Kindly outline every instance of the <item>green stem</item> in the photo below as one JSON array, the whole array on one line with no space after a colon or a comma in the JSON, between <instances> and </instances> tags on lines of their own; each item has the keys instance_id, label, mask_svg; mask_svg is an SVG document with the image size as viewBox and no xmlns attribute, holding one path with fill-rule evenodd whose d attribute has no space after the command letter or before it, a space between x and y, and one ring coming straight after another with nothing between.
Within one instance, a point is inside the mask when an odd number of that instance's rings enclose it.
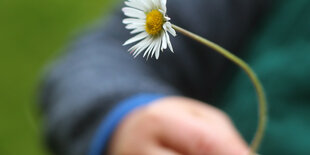
<instances>
[{"instance_id":1,"label":"green stem","mask_svg":"<svg viewBox=\"0 0 310 155\"><path fill-rule=\"evenodd\" d=\"M190 32L182 28L175 25L172 25L173 28L184 35L189 37L209 47L214 50L233 62L244 70L251 80L255 88L257 94L259 105L258 104L259 110L259 118L257 130L253 140L251 144L251 149L252 153L255 153L258 149L263 137L266 125L267 116L266 99L263 88L259 80L254 72L249 66L248 64L244 62L244 61L220 46L208 40Z\"/></svg>"}]
</instances>

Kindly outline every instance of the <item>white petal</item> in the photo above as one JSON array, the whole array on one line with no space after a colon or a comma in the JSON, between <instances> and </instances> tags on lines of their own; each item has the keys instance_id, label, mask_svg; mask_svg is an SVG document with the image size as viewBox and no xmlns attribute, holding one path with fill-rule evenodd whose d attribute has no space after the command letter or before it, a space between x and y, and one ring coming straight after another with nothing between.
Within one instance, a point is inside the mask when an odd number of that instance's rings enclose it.
<instances>
[{"instance_id":1,"label":"white petal","mask_svg":"<svg viewBox=\"0 0 310 155\"><path fill-rule=\"evenodd\" d=\"M146 16L144 12L143 11L128 7L124 7L122 10L126 16L137 18L144 19Z\"/></svg>"},{"instance_id":2,"label":"white petal","mask_svg":"<svg viewBox=\"0 0 310 155\"><path fill-rule=\"evenodd\" d=\"M156 50L155 55L156 59L158 59L160 54L160 48L162 39L161 41L161 38L158 44L158 46Z\"/></svg>"},{"instance_id":3,"label":"white petal","mask_svg":"<svg viewBox=\"0 0 310 155\"><path fill-rule=\"evenodd\" d=\"M126 25L125 28L128 29L136 29L136 28L146 25L143 23L133 23Z\"/></svg>"},{"instance_id":4,"label":"white petal","mask_svg":"<svg viewBox=\"0 0 310 155\"><path fill-rule=\"evenodd\" d=\"M137 47L133 54L134 57L136 57L144 50L148 47L152 40L151 37L147 37L147 38L143 40L136 45Z\"/></svg>"},{"instance_id":5,"label":"white petal","mask_svg":"<svg viewBox=\"0 0 310 155\"><path fill-rule=\"evenodd\" d=\"M148 33L144 32L143 32L139 34L126 41L123 45L124 46L132 43L140 40L143 39L148 36Z\"/></svg>"},{"instance_id":6,"label":"white petal","mask_svg":"<svg viewBox=\"0 0 310 155\"><path fill-rule=\"evenodd\" d=\"M172 20L171 19L171 18L167 16L164 17L166 21Z\"/></svg>"},{"instance_id":7,"label":"white petal","mask_svg":"<svg viewBox=\"0 0 310 155\"><path fill-rule=\"evenodd\" d=\"M144 25L145 21L146 20L141 19L131 18L125 18L122 22L124 23L122 24L126 24L139 23L143 23Z\"/></svg>"},{"instance_id":8,"label":"white petal","mask_svg":"<svg viewBox=\"0 0 310 155\"><path fill-rule=\"evenodd\" d=\"M174 53L173 48L171 44L170 38L167 32L165 32L165 34L167 41L168 46L172 53L173 51Z\"/></svg>"},{"instance_id":9,"label":"white petal","mask_svg":"<svg viewBox=\"0 0 310 155\"><path fill-rule=\"evenodd\" d=\"M141 52L147 48L148 48L151 42L152 42L152 38L150 37L148 37L146 38L140 42L139 43L139 49L138 47L134 54L135 55L141 54L139 53Z\"/></svg>"},{"instance_id":10,"label":"white petal","mask_svg":"<svg viewBox=\"0 0 310 155\"><path fill-rule=\"evenodd\" d=\"M126 5L131 7L134 8L135 8L142 11L146 11L147 8L146 8L144 4L139 1L134 0L132 1L126 1L125 3Z\"/></svg>"},{"instance_id":11,"label":"white petal","mask_svg":"<svg viewBox=\"0 0 310 155\"><path fill-rule=\"evenodd\" d=\"M161 0L161 4L165 6L166 6L167 2L167 0Z\"/></svg>"},{"instance_id":12,"label":"white petal","mask_svg":"<svg viewBox=\"0 0 310 155\"><path fill-rule=\"evenodd\" d=\"M145 31L145 27L143 26L139 26L141 27L138 27L129 33L132 34L133 34Z\"/></svg>"},{"instance_id":13,"label":"white petal","mask_svg":"<svg viewBox=\"0 0 310 155\"><path fill-rule=\"evenodd\" d=\"M143 4L145 7L146 8L145 12L151 11L152 9L152 0L139 0L140 3L144 3Z\"/></svg>"},{"instance_id":14,"label":"white petal","mask_svg":"<svg viewBox=\"0 0 310 155\"><path fill-rule=\"evenodd\" d=\"M161 5L160 9L161 8L164 12L165 15L167 11L166 2L167 4L167 0L160 0Z\"/></svg>"},{"instance_id":15,"label":"white petal","mask_svg":"<svg viewBox=\"0 0 310 155\"><path fill-rule=\"evenodd\" d=\"M167 40L165 34L165 33L164 31L161 35L162 41L161 51L162 51L167 48Z\"/></svg>"},{"instance_id":16,"label":"white petal","mask_svg":"<svg viewBox=\"0 0 310 155\"><path fill-rule=\"evenodd\" d=\"M128 51L130 51L130 53L133 53L142 48L142 44L143 46L145 42L148 38L148 37L144 39L139 42L130 48Z\"/></svg>"},{"instance_id":17,"label":"white petal","mask_svg":"<svg viewBox=\"0 0 310 155\"><path fill-rule=\"evenodd\" d=\"M160 0L152 0L153 3L156 8L158 8L162 5L161 4Z\"/></svg>"},{"instance_id":18,"label":"white petal","mask_svg":"<svg viewBox=\"0 0 310 155\"><path fill-rule=\"evenodd\" d=\"M149 55L153 49L155 45L155 43L153 39L150 45L145 52L143 56L144 58L147 54L148 56L146 57L149 57Z\"/></svg>"},{"instance_id":19,"label":"white petal","mask_svg":"<svg viewBox=\"0 0 310 155\"><path fill-rule=\"evenodd\" d=\"M151 56L152 58L154 54L157 55L154 53L157 53L157 50L159 54L161 43L161 38L157 38L154 42L155 42L155 46L152 52Z\"/></svg>"},{"instance_id":20,"label":"white petal","mask_svg":"<svg viewBox=\"0 0 310 155\"><path fill-rule=\"evenodd\" d=\"M166 22L163 26L166 31L167 31L175 37L176 36L176 32L172 27L171 23L170 22Z\"/></svg>"},{"instance_id":21,"label":"white petal","mask_svg":"<svg viewBox=\"0 0 310 155\"><path fill-rule=\"evenodd\" d=\"M146 54L150 55L149 54L149 52L150 54L155 45L154 40L155 39L151 38L151 42L150 42L149 46L144 53L143 57L145 57Z\"/></svg>"}]
</instances>

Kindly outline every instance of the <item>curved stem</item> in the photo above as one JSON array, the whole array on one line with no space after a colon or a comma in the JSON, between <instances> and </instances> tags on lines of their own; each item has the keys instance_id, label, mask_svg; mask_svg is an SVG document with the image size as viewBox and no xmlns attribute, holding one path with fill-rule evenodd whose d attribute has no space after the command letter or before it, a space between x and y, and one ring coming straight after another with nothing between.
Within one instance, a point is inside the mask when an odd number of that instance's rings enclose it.
<instances>
[{"instance_id":1,"label":"curved stem","mask_svg":"<svg viewBox=\"0 0 310 155\"><path fill-rule=\"evenodd\" d=\"M266 99L263 88L259 80L254 72L249 66L248 64L241 59L236 56L220 46L208 40L190 32L182 28L172 24L172 27L177 31L183 34L184 35L189 37L211 48L233 62L244 70L251 80L255 88L257 94L259 105L258 104L259 110L259 118L257 130L253 140L251 144L251 149L252 153L255 153L258 149L263 137L266 125L267 116Z\"/></svg>"}]
</instances>

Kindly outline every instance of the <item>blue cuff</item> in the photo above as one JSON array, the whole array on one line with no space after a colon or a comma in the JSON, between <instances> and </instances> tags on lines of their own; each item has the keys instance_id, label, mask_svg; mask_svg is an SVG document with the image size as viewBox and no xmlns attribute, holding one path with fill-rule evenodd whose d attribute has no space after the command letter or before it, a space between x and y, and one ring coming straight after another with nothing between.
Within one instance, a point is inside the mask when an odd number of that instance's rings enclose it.
<instances>
[{"instance_id":1,"label":"blue cuff","mask_svg":"<svg viewBox=\"0 0 310 155\"><path fill-rule=\"evenodd\" d=\"M160 98L164 97L164 95L154 94L141 94L132 97L123 101L114 108L106 117L102 122L99 127L96 134L95 135L91 144L90 147L89 155L101 155L107 146L111 135L112 135L117 126L123 118L133 110L139 107L146 105L151 102Z\"/></svg>"}]
</instances>

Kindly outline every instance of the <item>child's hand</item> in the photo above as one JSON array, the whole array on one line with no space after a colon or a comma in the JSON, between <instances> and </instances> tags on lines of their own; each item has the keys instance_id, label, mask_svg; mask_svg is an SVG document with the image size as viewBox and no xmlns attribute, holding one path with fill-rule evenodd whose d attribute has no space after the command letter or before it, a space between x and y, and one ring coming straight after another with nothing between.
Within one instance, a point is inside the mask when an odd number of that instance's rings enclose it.
<instances>
[{"instance_id":1,"label":"child's hand","mask_svg":"<svg viewBox=\"0 0 310 155\"><path fill-rule=\"evenodd\" d=\"M235 129L227 116L222 112L215 108L195 100L179 97L168 97L157 101L133 112L120 124L112 139L109 149L109 154L114 155L199 155L243 155L247 154L249 150L246 144Z\"/></svg>"}]
</instances>

